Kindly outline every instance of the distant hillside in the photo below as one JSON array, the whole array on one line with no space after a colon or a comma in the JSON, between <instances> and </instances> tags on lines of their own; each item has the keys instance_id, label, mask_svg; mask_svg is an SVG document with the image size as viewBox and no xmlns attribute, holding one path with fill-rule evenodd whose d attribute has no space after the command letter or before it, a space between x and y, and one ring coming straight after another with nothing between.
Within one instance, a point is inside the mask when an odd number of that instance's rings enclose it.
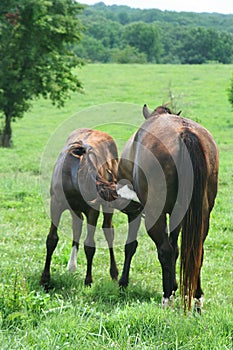
<instances>
[{"instance_id":1,"label":"distant hillside","mask_svg":"<svg viewBox=\"0 0 233 350\"><path fill-rule=\"evenodd\" d=\"M227 31L233 33L233 14L227 15L215 13L204 13L184 12L166 11L162 11L158 9L137 9L126 6L120 6L116 5L108 6L103 3L105 2L100 2L92 6L89 6L86 10L86 15L97 15L118 22L122 24L127 24L132 22L141 21L148 23L158 22L183 25L190 26L202 26L208 28L213 28L219 30Z\"/></svg>"},{"instance_id":2,"label":"distant hillside","mask_svg":"<svg viewBox=\"0 0 233 350\"><path fill-rule=\"evenodd\" d=\"M226 15L215 13L201 13L185 12L163 11L156 9L137 9L126 6L120 6L116 5L108 6L101 2L95 5L86 7L81 17L83 23L86 29L83 40L79 46L75 48L78 55L87 60L94 62L146 63L146 62L159 63L186 63L190 64L194 63L198 64L210 62L233 63L233 15Z\"/></svg>"}]
</instances>

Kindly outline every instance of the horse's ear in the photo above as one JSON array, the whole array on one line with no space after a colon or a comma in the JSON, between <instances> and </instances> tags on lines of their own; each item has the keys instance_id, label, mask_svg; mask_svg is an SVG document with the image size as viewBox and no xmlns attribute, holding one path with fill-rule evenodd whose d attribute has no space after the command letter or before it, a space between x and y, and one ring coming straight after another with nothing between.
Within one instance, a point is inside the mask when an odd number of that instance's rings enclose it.
<instances>
[{"instance_id":1,"label":"horse's ear","mask_svg":"<svg viewBox=\"0 0 233 350\"><path fill-rule=\"evenodd\" d=\"M144 104L143 109L143 115L145 119L148 119L151 115L151 114L146 104Z\"/></svg>"}]
</instances>

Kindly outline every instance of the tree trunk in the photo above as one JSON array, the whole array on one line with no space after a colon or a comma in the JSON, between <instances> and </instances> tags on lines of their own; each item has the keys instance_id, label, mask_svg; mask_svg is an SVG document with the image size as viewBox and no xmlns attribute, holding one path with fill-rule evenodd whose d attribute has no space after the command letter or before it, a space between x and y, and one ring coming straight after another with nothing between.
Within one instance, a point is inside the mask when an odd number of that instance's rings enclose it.
<instances>
[{"instance_id":1,"label":"tree trunk","mask_svg":"<svg viewBox=\"0 0 233 350\"><path fill-rule=\"evenodd\" d=\"M10 148L12 145L11 139L12 135L11 123L11 119L10 115L5 115L5 123L4 128L2 132L0 140L2 148L3 147Z\"/></svg>"}]
</instances>

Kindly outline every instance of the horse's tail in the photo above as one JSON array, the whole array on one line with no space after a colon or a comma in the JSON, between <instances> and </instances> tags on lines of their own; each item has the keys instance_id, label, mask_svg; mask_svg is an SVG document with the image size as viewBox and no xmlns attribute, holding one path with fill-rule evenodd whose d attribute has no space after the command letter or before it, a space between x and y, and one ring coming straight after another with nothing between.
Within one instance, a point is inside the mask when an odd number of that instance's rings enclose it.
<instances>
[{"instance_id":1,"label":"horse's tail","mask_svg":"<svg viewBox=\"0 0 233 350\"><path fill-rule=\"evenodd\" d=\"M197 287L198 278L202 262L203 238L203 209L204 193L206 188L207 174L207 166L204 152L200 142L197 136L186 128L181 135L181 137L186 147L183 146L186 156L190 157L189 162L191 160L193 176L193 186L191 198L188 208L182 222L181 254L180 273L180 285L181 293L184 303L184 308L188 308L190 311L192 298ZM184 191L189 189L184 186L190 181L189 179L185 179L185 174L183 174L184 178L184 183L180 185L185 187Z\"/></svg>"}]
</instances>

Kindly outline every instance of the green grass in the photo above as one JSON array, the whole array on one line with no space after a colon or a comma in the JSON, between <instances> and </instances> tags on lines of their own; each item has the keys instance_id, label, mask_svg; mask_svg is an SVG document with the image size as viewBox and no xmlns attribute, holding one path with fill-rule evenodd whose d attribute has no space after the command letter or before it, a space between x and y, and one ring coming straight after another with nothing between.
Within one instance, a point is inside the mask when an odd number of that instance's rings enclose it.
<instances>
[{"instance_id":1,"label":"green grass","mask_svg":"<svg viewBox=\"0 0 233 350\"><path fill-rule=\"evenodd\" d=\"M176 66L170 65L88 65L78 73L85 89L85 94L74 94L63 109L58 110L47 101L41 100L35 102L31 111L13 125L14 147L10 149L0 149L0 317L0 349L6 349L156 349L232 349L233 337L232 257L233 249L233 216L232 212L233 196L233 114L227 99L226 89L229 85L233 65ZM147 103L151 109L169 100L169 92L173 93L177 110L182 110L182 115L195 119L210 130L218 145L220 153L220 168L219 189L215 207L211 216L211 226L205 246L205 254L202 276L205 298L204 311L201 317L191 314L184 316L178 297L174 309L161 309L161 270L153 243L141 225L138 250L133 260L130 275L130 286L122 293L109 276L109 258L99 225L96 233L97 247L93 269L94 282L91 289L83 286L86 266L85 255L81 247L78 256L78 270L71 276L65 271L69 257L71 241L71 230L69 216L65 214L60 232L60 240L52 261L52 290L47 295L39 285L45 257L45 242L49 227L48 206L48 192L51 173L55 159L71 130L80 127L95 127L110 133L115 138L120 149L131 134L143 121L141 110L142 104ZM116 239L116 256L119 270L122 271L127 224L125 215L117 212L114 218Z\"/></svg>"}]
</instances>

